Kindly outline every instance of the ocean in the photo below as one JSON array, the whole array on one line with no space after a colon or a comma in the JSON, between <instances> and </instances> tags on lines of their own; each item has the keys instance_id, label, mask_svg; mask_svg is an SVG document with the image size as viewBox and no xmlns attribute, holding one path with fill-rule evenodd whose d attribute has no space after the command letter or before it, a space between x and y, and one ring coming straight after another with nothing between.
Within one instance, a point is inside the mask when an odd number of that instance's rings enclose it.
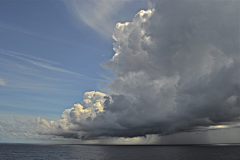
<instances>
[{"instance_id":1,"label":"ocean","mask_svg":"<svg viewBox=\"0 0 240 160\"><path fill-rule=\"evenodd\" d=\"M131 145L129 146L123 145L62 145L19 144L0 144L0 160L65 160L136 160L152 160L150 159L157 160L240 160L240 145L198 145L172 146L174 145L166 146L147 146L141 145L142 146Z\"/></svg>"}]
</instances>

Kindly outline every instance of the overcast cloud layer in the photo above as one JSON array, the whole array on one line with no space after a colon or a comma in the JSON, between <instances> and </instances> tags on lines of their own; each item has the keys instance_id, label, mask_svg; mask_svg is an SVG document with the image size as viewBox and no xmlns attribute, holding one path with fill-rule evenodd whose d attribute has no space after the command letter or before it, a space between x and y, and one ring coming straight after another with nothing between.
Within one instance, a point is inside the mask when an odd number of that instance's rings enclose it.
<instances>
[{"instance_id":1,"label":"overcast cloud layer","mask_svg":"<svg viewBox=\"0 0 240 160\"><path fill-rule=\"evenodd\" d=\"M116 24L113 37L116 41L113 46L115 53L112 59L102 65L106 69L110 70L117 76L107 88L113 94L109 95L98 92L88 92L84 94L83 102L76 104L70 109L64 111L60 120L53 122L49 122L43 119L38 118L38 124L35 128L39 134L46 135L62 136L66 138L89 139L93 139L103 137L131 137L144 136L151 134L167 135L187 131L193 131L210 128L215 125L232 124L239 122L240 110L240 67L239 44L239 1L177 1L173 0L171 1L153 1L153 9L137 13L132 22L120 23Z\"/></svg>"}]
</instances>

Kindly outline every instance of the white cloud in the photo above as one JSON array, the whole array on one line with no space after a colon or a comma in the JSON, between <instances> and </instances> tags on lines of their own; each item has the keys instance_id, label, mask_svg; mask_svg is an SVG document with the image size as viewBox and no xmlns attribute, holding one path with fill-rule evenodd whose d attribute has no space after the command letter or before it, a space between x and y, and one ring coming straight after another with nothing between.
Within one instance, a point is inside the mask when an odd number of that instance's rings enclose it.
<instances>
[{"instance_id":1,"label":"white cloud","mask_svg":"<svg viewBox=\"0 0 240 160\"><path fill-rule=\"evenodd\" d=\"M99 33L105 36L108 36L112 34L113 29L115 21L114 18L118 12L126 2L131 1L129 0L124 0L118 1L120 0L89 0L87 1L65 1L65 3L71 13L72 11L73 15L75 15L78 20L82 21L87 25L98 32Z\"/></svg>"},{"instance_id":2,"label":"white cloud","mask_svg":"<svg viewBox=\"0 0 240 160\"><path fill-rule=\"evenodd\" d=\"M49 122L44 119L40 119L40 118L37 119L38 125L38 132L41 134L51 135L53 134L58 136L62 136L66 138L79 138L79 139L87 132L88 128L88 123L90 123L99 113L103 112L103 105L105 100L104 97L108 95L105 94L100 92L91 91L93 92L87 92L84 94L83 101L82 103L74 104L74 106L70 109L66 109L63 113L60 120L56 121ZM83 127L79 128L79 125Z\"/></svg>"},{"instance_id":3,"label":"white cloud","mask_svg":"<svg viewBox=\"0 0 240 160\"><path fill-rule=\"evenodd\" d=\"M0 78L0 86L4 86L7 85L7 81L2 78Z\"/></svg>"}]
</instances>

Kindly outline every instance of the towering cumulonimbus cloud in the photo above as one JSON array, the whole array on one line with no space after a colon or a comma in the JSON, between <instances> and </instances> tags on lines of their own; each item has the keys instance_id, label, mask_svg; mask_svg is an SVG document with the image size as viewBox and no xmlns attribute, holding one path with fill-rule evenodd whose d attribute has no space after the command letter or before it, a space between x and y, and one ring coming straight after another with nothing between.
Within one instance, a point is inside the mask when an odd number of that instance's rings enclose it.
<instances>
[{"instance_id":1,"label":"towering cumulonimbus cloud","mask_svg":"<svg viewBox=\"0 0 240 160\"><path fill-rule=\"evenodd\" d=\"M111 70L116 76L107 89L113 94L109 95L98 92L86 92L82 103L76 104L70 109L64 111L60 120L53 122L49 122L43 119L38 119L38 132L41 134L62 136L66 138L92 139L100 137L128 137L145 136L149 134L153 134L166 135L184 131L193 131L202 129L210 126L237 123L240 115L240 67L239 32L239 1L183 1L173 0L167 1L152 1L153 8L145 11L143 10L137 13L131 22L121 23L117 23L115 29L113 36L115 42L113 46L115 53L112 59L102 65L106 69Z\"/></svg>"}]
</instances>

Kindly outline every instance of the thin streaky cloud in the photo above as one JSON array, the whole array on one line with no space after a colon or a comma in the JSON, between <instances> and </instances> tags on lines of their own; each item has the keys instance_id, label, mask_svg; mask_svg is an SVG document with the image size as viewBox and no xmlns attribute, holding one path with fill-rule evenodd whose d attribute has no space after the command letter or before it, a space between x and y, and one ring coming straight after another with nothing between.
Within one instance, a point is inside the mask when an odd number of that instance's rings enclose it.
<instances>
[{"instance_id":1,"label":"thin streaky cloud","mask_svg":"<svg viewBox=\"0 0 240 160\"><path fill-rule=\"evenodd\" d=\"M1 21L0 28L3 29L8 30L24 34L30 36L32 36L40 38L55 40L58 40L53 38L52 38L48 36L44 36L44 35L32 32L22 29L10 26L10 25L3 24L5 25L3 25Z\"/></svg>"},{"instance_id":2,"label":"thin streaky cloud","mask_svg":"<svg viewBox=\"0 0 240 160\"><path fill-rule=\"evenodd\" d=\"M5 67L8 68L8 71L14 71L18 73L22 73L26 75L31 75L36 77L41 78L48 80L52 80L56 82L56 81L61 82L59 81L64 82L70 82L74 83L74 82L68 79L67 81L67 79L63 79L55 78L47 76L44 76L40 74L36 74L36 71L40 71L38 69L31 67L21 64L19 64L14 61L6 59L0 57L0 62L2 62L1 65L4 65L5 63ZM5 74L10 75L12 75L9 72L7 73L4 74L7 75ZM23 72L23 70L28 70L25 72ZM16 81L16 76L15 79ZM0 53L1 55L1 51ZM19 80L19 77L18 78Z\"/></svg>"},{"instance_id":3,"label":"thin streaky cloud","mask_svg":"<svg viewBox=\"0 0 240 160\"><path fill-rule=\"evenodd\" d=\"M41 67L44 68L54 71L65 73L75 75L81 77L83 79L91 80L100 81L109 82L105 80L91 78L81 74L70 71L56 67L51 66L43 64L36 62L30 62L33 64Z\"/></svg>"},{"instance_id":4,"label":"thin streaky cloud","mask_svg":"<svg viewBox=\"0 0 240 160\"><path fill-rule=\"evenodd\" d=\"M25 34L33 36L42 37L44 36L40 35L39 35L35 33L24 30L18 28L12 27L8 25L5 24L4 26L2 21L1 23L0 26L0 28L7 30L9 30L22 33Z\"/></svg>"},{"instance_id":5,"label":"thin streaky cloud","mask_svg":"<svg viewBox=\"0 0 240 160\"><path fill-rule=\"evenodd\" d=\"M62 43L67 44L79 45L79 44L72 42L71 42L61 39L49 36L48 36L41 34L33 32L30 32L26 30L18 28L13 27L8 25L4 25L0 24L0 29L2 29L16 32L30 36L31 36L44 39L53 41ZM1 20L0 23L2 23Z\"/></svg>"},{"instance_id":6,"label":"thin streaky cloud","mask_svg":"<svg viewBox=\"0 0 240 160\"><path fill-rule=\"evenodd\" d=\"M112 34L115 23L114 17L121 8L123 7L124 3L131 1L132 0L123 0L119 1L111 0L113 1L105 0L99 0L79 1L68 1L64 0L65 4L68 9L76 19L78 23L80 21L84 23L99 33L105 36L108 36Z\"/></svg>"},{"instance_id":7,"label":"thin streaky cloud","mask_svg":"<svg viewBox=\"0 0 240 160\"><path fill-rule=\"evenodd\" d=\"M25 54L12 51L8 51L8 53L9 53L22 56L33 59L38 60L44 62L55 64L59 64L60 63L56 62L44 59L29 55Z\"/></svg>"},{"instance_id":8,"label":"thin streaky cloud","mask_svg":"<svg viewBox=\"0 0 240 160\"><path fill-rule=\"evenodd\" d=\"M20 82L15 82L8 86L9 87L1 90L8 92L10 91L19 92L35 93L44 93L58 95L74 95L74 93L78 93L75 91L70 89L64 88L69 84L64 84L60 86L59 84L49 83L42 82L36 81L31 81L31 80L26 82L18 81ZM22 95L25 97L26 97L26 95Z\"/></svg>"},{"instance_id":9,"label":"thin streaky cloud","mask_svg":"<svg viewBox=\"0 0 240 160\"><path fill-rule=\"evenodd\" d=\"M36 33L27 31L27 30L22 29L10 26L11 25L1 24L4 23L0 21L0 29L2 29L11 31L16 32L30 36L33 36L34 37L43 39L52 41L62 43L64 44L78 46L82 44L77 43L79 42L73 41L69 39L68 40L57 37L57 38L52 36L48 36L43 34ZM92 50L93 51L95 52L93 53L99 53L99 54L107 52L105 51L101 51L97 48L87 47L89 46L83 46L85 47Z\"/></svg>"},{"instance_id":10,"label":"thin streaky cloud","mask_svg":"<svg viewBox=\"0 0 240 160\"><path fill-rule=\"evenodd\" d=\"M110 81L114 79L112 78L107 76L102 73L98 75L104 78L109 80Z\"/></svg>"},{"instance_id":11,"label":"thin streaky cloud","mask_svg":"<svg viewBox=\"0 0 240 160\"><path fill-rule=\"evenodd\" d=\"M0 54L2 54L16 58L17 58L30 63L37 66L53 71L55 71L69 74L77 76L83 79L89 80L100 81L104 82L108 82L107 80L97 79L86 76L81 74L66 70L61 68L55 67L45 64L34 61L29 59L14 55L15 54L12 54L0 51Z\"/></svg>"}]
</instances>

